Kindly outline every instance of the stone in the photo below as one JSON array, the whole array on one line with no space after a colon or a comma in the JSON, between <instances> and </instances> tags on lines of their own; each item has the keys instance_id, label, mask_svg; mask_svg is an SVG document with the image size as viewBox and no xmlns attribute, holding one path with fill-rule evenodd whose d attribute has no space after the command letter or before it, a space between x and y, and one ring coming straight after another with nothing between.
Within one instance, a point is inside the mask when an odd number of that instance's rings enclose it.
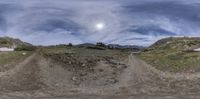
<instances>
[{"instance_id":1,"label":"stone","mask_svg":"<svg viewBox=\"0 0 200 99\"><path fill-rule=\"evenodd\" d=\"M24 52L24 53L21 54L24 55L24 56L28 54Z\"/></svg>"},{"instance_id":2,"label":"stone","mask_svg":"<svg viewBox=\"0 0 200 99\"><path fill-rule=\"evenodd\" d=\"M87 64L82 64L83 67L87 66L85 65Z\"/></svg>"},{"instance_id":3,"label":"stone","mask_svg":"<svg viewBox=\"0 0 200 99\"><path fill-rule=\"evenodd\" d=\"M72 77L72 80L75 81L77 80L77 77L73 76L75 77Z\"/></svg>"},{"instance_id":4,"label":"stone","mask_svg":"<svg viewBox=\"0 0 200 99\"><path fill-rule=\"evenodd\" d=\"M114 79L109 79L108 82L114 84L118 82L118 80Z\"/></svg>"},{"instance_id":5,"label":"stone","mask_svg":"<svg viewBox=\"0 0 200 99\"><path fill-rule=\"evenodd\" d=\"M82 72L81 74L80 72L80 76L86 76L88 74L86 72Z\"/></svg>"}]
</instances>

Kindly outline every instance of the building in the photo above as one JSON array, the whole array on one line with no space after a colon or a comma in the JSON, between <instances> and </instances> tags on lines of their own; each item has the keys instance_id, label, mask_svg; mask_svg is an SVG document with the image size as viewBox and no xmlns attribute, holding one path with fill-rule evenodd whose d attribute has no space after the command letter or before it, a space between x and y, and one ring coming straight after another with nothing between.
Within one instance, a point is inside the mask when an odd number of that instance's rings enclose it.
<instances>
[{"instance_id":1,"label":"building","mask_svg":"<svg viewBox=\"0 0 200 99\"><path fill-rule=\"evenodd\" d=\"M0 52L10 52L15 50L13 48L1 47L0 48Z\"/></svg>"},{"instance_id":2,"label":"building","mask_svg":"<svg viewBox=\"0 0 200 99\"><path fill-rule=\"evenodd\" d=\"M195 48L197 49L193 49L193 51L198 52L200 52L200 48Z\"/></svg>"}]
</instances>

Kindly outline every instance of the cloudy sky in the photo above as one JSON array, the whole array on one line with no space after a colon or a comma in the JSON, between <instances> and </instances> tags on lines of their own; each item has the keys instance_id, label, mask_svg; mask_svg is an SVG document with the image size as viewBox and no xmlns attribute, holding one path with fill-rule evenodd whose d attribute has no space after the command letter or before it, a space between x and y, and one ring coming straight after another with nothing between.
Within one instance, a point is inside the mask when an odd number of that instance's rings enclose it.
<instances>
[{"instance_id":1,"label":"cloudy sky","mask_svg":"<svg viewBox=\"0 0 200 99\"><path fill-rule=\"evenodd\" d=\"M40 45L47 45L54 44L67 43L71 42L74 44L84 43L88 42L91 43L100 42L116 44L131 45L141 45L145 46L149 45L153 43L157 40L164 37L175 36L200 36L200 0L0 0L0 36L9 36L21 39L30 43Z\"/></svg>"}]
</instances>

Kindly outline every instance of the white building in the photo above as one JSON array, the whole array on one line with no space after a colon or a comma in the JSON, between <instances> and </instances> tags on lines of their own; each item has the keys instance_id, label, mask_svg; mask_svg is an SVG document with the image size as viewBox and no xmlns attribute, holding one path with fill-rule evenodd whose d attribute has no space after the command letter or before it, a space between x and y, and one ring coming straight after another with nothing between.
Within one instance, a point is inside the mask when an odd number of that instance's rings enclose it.
<instances>
[{"instance_id":1,"label":"white building","mask_svg":"<svg viewBox=\"0 0 200 99\"><path fill-rule=\"evenodd\" d=\"M15 50L13 48L1 47L0 48L0 52L10 52Z\"/></svg>"},{"instance_id":2,"label":"white building","mask_svg":"<svg viewBox=\"0 0 200 99\"><path fill-rule=\"evenodd\" d=\"M200 52L200 48L197 48L192 51Z\"/></svg>"}]
</instances>

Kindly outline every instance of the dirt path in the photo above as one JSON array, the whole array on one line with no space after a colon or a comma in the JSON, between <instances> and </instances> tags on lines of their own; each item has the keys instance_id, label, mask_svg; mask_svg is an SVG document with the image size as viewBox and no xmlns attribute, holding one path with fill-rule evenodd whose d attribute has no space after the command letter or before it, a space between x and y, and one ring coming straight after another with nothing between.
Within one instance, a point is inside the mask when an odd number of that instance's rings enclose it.
<instances>
[{"instance_id":1,"label":"dirt path","mask_svg":"<svg viewBox=\"0 0 200 99\"><path fill-rule=\"evenodd\" d=\"M34 53L22 62L20 63L12 69L8 71L2 73L0 77L0 92L8 92L23 91L36 90L41 88L41 84L39 74L40 71L38 66L37 63L37 55L38 54Z\"/></svg>"},{"instance_id":2,"label":"dirt path","mask_svg":"<svg viewBox=\"0 0 200 99\"><path fill-rule=\"evenodd\" d=\"M29 97L23 98L25 97L20 97L4 96L0 96L0 99L200 99L200 96L147 96L143 95L135 96L111 96L113 95L109 96L105 96L91 95L80 95L75 96L70 96L54 97L41 97L35 98L37 97L33 98L34 97L30 98L32 97L27 98Z\"/></svg>"},{"instance_id":3,"label":"dirt path","mask_svg":"<svg viewBox=\"0 0 200 99\"><path fill-rule=\"evenodd\" d=\"M73 78L72 72L67 71L66 69L59 65L51 62L40 55L35 53L29 57L21 63L20 63L12 69L6 72L0 73L0 99L18 99L16 98L11 98L16 96L23 97L23 96L28 97L31 99L50 99L55 96L55 98L51 99L82 99L81 95L86 97L84 99L93 99L94 97L98 97L98 99L108 99L110 98L121 99L123 98L117 97L120 96L124 97L123 99L128 98L132 99L132 98L136 97L138 99L145 99L148 97L148 99L193 99L199 99L195 98L187 97L189 98L181 97L171 97L171 95L192 94L198 94L200 91L200 80L199 82L200 75L199 73L195 74L178 74L160 71L149 65L144 62L133 55L132 54L128 56L125 62L126 62L127 68L122 71L119 75L119 81L110 85L105 86L101 84L100 86L88 85L86 84L91 81L97 81L95 83L99 83L98 79L96 80L91 80L85 81L84 86L78 86L72 85L73 83L72 76ZM65 98L61 97L56 97L57 96L62 96L64 95L73 95L70 97ZM91 75L96 76L101 74L96 74L94 73L87 77L92 77ZM164 98L159 95L163 94L167 95ZM105 65L107 70L108 64L101 64L102 66ZM103 79L108 79L103 76L97 76L102 78ZM35 97L49 97L47 98L37 98ZM130 96L132 95L140 95L138 96ZM149 95L154 95L156 96L147 96ZM88 94L93 96L87 96ZM116 98L115 95L118 95ZM35 98L31 98L34 96Z\"/></svg>"},{"instance_id":4,"label":"dirt path","mask_svg":"<svg viewBox=\"0 0 200 99\"><path fill-rule=\"evenodd\" d=\"M5 72L0 72L0 77L5 77L6 76L13 75L17 72L18 72L26 65L34 58L35 58L36 54L35 52L34 54L33 54L27 58L22 62L16 65L15 68L9 70Z\"/></svg>"}]
</instances>

